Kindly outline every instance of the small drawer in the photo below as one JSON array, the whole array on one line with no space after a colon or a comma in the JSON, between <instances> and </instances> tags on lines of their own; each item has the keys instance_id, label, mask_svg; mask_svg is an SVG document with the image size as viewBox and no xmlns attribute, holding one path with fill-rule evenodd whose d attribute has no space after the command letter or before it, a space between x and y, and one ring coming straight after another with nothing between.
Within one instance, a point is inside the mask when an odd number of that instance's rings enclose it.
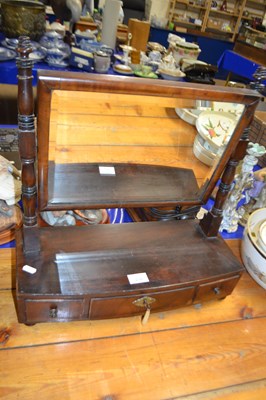
<instances>
[{"instance_id":1,"label":"small drawer","mask_svg":"<svg viewBox=\"0 0 266 400\"><path fill-rule=\"evenodd\" d=\"M84 315L84 299L80 299L68 300L64 299L60 300L46 299L32 300L30 299L25 301L26 313L26 319L28 323L42 322L63 321L68 321L72 319L81 319Z\"/></svg>"},{"instance_id":2,"label":"small drawer","mask_svg":"<svg viewBox=\"0 0 266 400\"><path fill-rule=\"evenodd\" d=\"M241 276L237 275L229 278L203 284L199 286L196 292L196 296L194 300L194 302L199 302L209 300L218 299L222 299L231 293L236 285L240 277Z\"/></svg>"},{"instance_id":3,"label":"small drawer","mask_svg":"<svg viewBox=\"0 0 266 400\"><path fill-rule=\"evenodd\" d=\"M149 302L151 311L154 312L164 311L191 304L194 294L195 287L188 287L169 291L157 292L150 292L146 294L126 296L122 296L101 298L92 298L90 304L89 319L100 319L122 317L137 315L145 313L146 309L145 304L146 299Z\"/></svg>"}]
</instances>

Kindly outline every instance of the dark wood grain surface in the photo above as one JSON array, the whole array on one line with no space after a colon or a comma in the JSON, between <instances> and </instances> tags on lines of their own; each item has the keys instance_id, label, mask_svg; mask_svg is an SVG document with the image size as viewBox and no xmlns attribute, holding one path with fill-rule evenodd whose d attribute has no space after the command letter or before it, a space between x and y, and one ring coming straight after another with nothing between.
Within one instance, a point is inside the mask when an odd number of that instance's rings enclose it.
<instances>
[{"instance_id":1,"label":"dark wood grain surface","mask_svg":"<svg viewBox=\"0 0 266 400\"><path fill-rule=\"evenodd\" d=\"M166 204L180 204L197 202L199 188L193 171L188 169L163 166L149 165L140 165L111 163L87 164L82 163L76 164L53 164L49 163L49 208L58 207L58 204L67 204L63 207L70 209L94 208L125 207L144 206L148 205L160 206ZM114 173L108 175L100 172L101 167L108 167L113 169Z\"/></svg>"},{"instance_id":2,"label":"dark wood grain surface","mask_svg":"<svg viewBox=\"0 0 266 400\"><path fill-rule=\"evenodd\" d=\"M163 290L174 287L187 285L198 280L207 281L226 275L230 276L237 275L242 269L239 263L232 254L222 239L218 237L211 240L206 239L194 220L188 221L178 221L131 223L119 225L105 225L66 227L42 228L38 230L40 245L40 252L32 252L24 258L22 253L23 249L23 244L21 236L17 236L17 242L19 266L18 272L19 282L19 289L24 293L55 294L61 295L94 293L104 295L131 292L139 293L159 289ZM149 278L149 283L138 284L136 288L130 285L127 278L127 274L146 272ZM20 269L25 263L37 268L37 273L31 276Z\"/></svg>"}]
</instances>

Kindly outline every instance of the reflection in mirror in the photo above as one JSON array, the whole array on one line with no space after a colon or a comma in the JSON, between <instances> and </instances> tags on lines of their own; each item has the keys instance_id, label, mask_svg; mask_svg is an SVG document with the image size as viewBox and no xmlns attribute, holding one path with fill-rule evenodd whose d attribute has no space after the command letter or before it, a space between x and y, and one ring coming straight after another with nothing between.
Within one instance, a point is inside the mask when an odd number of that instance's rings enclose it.
<instances>
[{"instance_id":1,"label":"reflection in mirror","mask_svg":"<svg viewBox=\"0 0 266 400\"><path fill-rule=\"evenodd\" d=\"M232 103L214 102L198 100L194 109L175 109L180 118L192 125L196 127L197 132L193 146L193 152L196 157L205 164L211 166L215 165L221 156L230 140L238 121L242 114L244 109L244 105Z\"/></svg>"},{"instance_id":2,"label":"reflection in mirror","mask_svg":"<svg viewBox=\"0 0 266 400\"><path fill-rule=\"evenodd\" d=\"M86 206L91 208L124 207L144 207L151 203L155 208L170 204L200 204L201 188L205 186L213 173L225 148L228 144L244 108L241 104L187 100L165 97L89 92L54 90L52 96L49 135L48 203L53 206L65 204L67 209L71 209L71 204L79 205L80 210Z\"/></svg>"}]
</instances>

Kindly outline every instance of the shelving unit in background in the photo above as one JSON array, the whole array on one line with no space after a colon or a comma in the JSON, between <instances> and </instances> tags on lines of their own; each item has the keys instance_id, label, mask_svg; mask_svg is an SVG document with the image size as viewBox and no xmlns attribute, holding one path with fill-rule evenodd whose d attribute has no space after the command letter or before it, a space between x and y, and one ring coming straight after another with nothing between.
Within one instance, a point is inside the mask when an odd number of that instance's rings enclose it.
<instances>
[{"instance_id":1,"label":"shelving unit in background","mask_svg":"<svg viewBox=\"0 0 266 400\"><path fill-rule=\"evenodd\" d=\"M257 18L261 18L265 17L266 7L266 0L246 0L244 8L242 17L240 18L244 21L248 21L249 22L253 20L251 19ZM244 14L248 13L248 15Z\"/></svg>"},{"instance_id":2,"label":"shelving unit in background","mask_svg":"<svg viewBox=\"0 0 266 400\"><path fill-rule=\"evenodd\" d=\"M209 0L203 1L193 1L193 4L187 0L171 0L169 7L169 16L168 14L169 21L182 27L191 27L200 31L202 31L203 25L203 21L206 14L207 7L206 5Z\"/></svg>"},{"instance_id":3,"label":"shelving unit in background","mask_svg":"<svg viewBox=\"0 0 266 400\"><path fill-rule=\"evenodd\" d=\"M208 4L203 25L203 30L206 32L212 32L217 33L225 35L229 41L234 41L240 25L242 12L244 6L245 0L231 1L227 1L227 11L221 11L220 9L222 2L218 2L217 8L212 8L212 0L207 1Z\"/></svg>"},{"instance_id":4,"label":"shelving unit in background","mask_svg":"<svg viewBox=\"0 0 266 400\"><path fill-rule=\"evenodd\" d=\"M169 23L173 23L178 30L186 32L190 32L191 31L204 33L225 39L231 42L234 42L241 26L246 22L250 23L255 23L255 17L262 21L265 17L266 5L266 0L227 0L227 11L221 11L221 7L222 1L217 0L217 6L213 7L213 0L170 0L168 16Z\"/></svg>"}]
</instances>

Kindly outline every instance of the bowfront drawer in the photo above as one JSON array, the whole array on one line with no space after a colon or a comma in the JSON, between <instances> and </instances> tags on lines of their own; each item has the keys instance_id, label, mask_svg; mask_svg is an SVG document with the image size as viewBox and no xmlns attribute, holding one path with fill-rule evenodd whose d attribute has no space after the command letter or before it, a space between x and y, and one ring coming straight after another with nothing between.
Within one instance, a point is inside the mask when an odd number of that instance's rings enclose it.
<instances>
[{"instance_id":1,"label":"bowfront drawer","mask_svg":"<svg viewBox=\"0 0 266 400\"><path fill-rule=\"evenodd\" d=\"M241 275L237 275L232 277L215 281L200 285L199 286L196 293L196 298L195 296L194 302L199 302L209 300L218 299L222 299L231 293L236 285Z\"/></svg>"},{"instance_id":2,"label":"bowfront drawer","mask_svg":"<svg viewBox=\"0 0 266 400\"><path fill-rule=\"evenodd\" d=\"M193 298L195 287L188 287L169 291L156 292L140 295L123 296L100 298L92 298L90 304L89 319L100 319L131 316L141 314L143 314L148 306L152 312L157 312L171 309L191 304Z\"/></svg>"},{"instance_id":3,"label":"bowfront drawer","mask_svg":"<svg viewBox=\"0 0 266 400\"><path fill-rule=\"evenodd\" d=\"M43 322L64 321L72 319L81 319L84 315L84 299L78 299L68 300L64 299L60 300L47 299L33 300L30 299L25 301L26 311L26 319L28 323Z\"/></svg>"}]
</instances>

